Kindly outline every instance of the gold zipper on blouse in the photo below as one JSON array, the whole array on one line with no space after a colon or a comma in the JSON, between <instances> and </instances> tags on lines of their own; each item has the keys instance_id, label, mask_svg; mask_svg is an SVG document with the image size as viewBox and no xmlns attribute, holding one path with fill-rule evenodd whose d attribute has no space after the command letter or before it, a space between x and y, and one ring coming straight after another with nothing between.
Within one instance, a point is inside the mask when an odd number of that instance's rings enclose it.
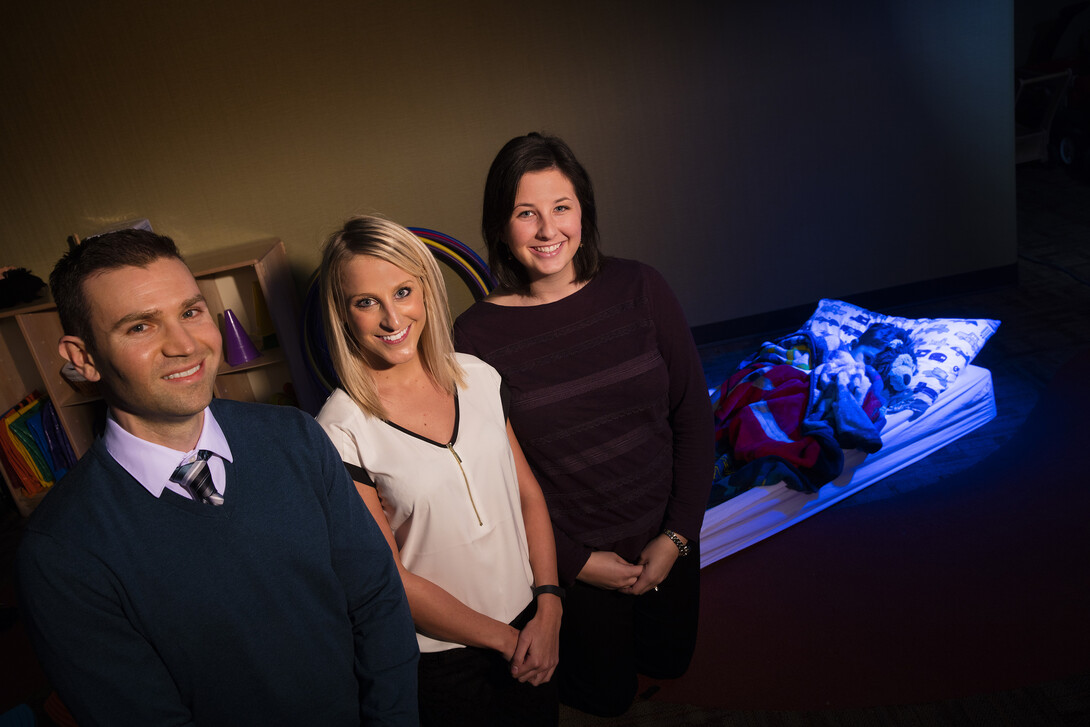
<instances>
[{"instance_id":1,"label":"gold zipper on blouse","mask_svg":"<svg viewBox=\"0 0 1090 727\"><path fill-rule=\"evenodd\" d=\"M463 476L466 486L468 495L479 525L483 527L483 522L481 518L471 491L469 482L463 467L461 459L454 449L452 443L448 443L446 446L455 459Z\"/></svg>"}]
</instances>

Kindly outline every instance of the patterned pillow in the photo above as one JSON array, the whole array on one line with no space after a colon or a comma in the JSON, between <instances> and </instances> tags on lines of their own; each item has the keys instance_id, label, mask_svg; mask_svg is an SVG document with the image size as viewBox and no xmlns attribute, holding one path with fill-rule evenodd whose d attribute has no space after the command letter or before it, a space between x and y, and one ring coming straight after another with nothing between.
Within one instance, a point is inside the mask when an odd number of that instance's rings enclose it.
<instances>
[{"instance_id":1,"label":"patterned pillow","mask_svg":"<svg viewBox=\"0 0 1090 727\"><path fill-rule=\"evenodd\" d=\"M864 331L874 323L889 323L907 330L910 335L912 348L917 358L918 370L908 387L890 401L886 411L913 409L918 417L955 380L960 373L976 356L1000 325L1000 321L988 319L909 319L877 313L840 300L822 299L814 313L802 327L824 341L827 351L842 348L849 349Z\"/></svg>"}]
</instances>

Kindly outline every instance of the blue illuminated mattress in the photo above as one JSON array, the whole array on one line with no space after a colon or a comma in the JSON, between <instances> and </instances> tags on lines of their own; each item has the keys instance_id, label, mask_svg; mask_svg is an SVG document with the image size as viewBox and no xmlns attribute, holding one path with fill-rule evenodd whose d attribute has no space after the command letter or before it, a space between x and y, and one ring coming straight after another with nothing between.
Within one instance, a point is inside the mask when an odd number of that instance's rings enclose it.
<instances>
[{"instance_id":1,"label":"blue illuminated mattress","mask_svg":"<svg viewBox=\"0 0 1090 727\"><path fill-rule=\"evenodd\" d=\"M908 410L889 413L881 432L882 448L869 456L858 450L845 451L844 470L840 476L824 485L815 493L805 493L790 489L783 484L755 487L707 510L701 533L701 565L705 566L754 544L811 516L925 457L995 418L996 410L991 373L986 369L969 364L918 418L910 420L912 412Z\"/></svg>"}]
</instances>

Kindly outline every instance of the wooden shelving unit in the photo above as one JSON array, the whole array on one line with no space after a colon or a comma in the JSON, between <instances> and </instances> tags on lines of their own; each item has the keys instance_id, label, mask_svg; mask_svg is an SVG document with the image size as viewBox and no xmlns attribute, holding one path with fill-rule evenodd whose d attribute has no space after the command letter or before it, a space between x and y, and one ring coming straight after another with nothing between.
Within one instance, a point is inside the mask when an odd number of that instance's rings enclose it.
<instances>
[{"instance_id":1,"label":"wooden shelving unit","mask_svg":"<svg viewBox=\"0 0 1090 727\"><path fill-rule=\"evenodd\" d=\"M232 367L222 360L215 389L218 397L247 401L291 403L314 415L322 402L305 363L301 341L299 305L284 245L279 239L267 239L186 258L211 309L217 315L230 308L261 349L257 294L263 298L272 327L277 347L261 350L261 356L243 365ZM83 455L94 441L96 424L103 419L105 403L86 385L78 389L60 374L64 361L57 350L62 329L52 301L46 301L0 311L0 410L7 410L35 389L53 400L61 425L78 457ZM12 473L2 466L4 482L22 515L29 515L44 493L28 498Z\"/></svg>"}]
</instances>

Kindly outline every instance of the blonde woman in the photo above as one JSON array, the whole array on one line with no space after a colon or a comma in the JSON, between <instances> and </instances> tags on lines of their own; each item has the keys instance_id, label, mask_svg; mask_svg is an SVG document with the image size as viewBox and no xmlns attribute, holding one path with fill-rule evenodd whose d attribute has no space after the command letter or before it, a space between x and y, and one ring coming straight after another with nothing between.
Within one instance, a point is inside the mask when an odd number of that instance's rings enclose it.
<instances>
[{"instance_id":1,"label":"blonde woman","mask_svg":"<svg viewBox=\"0 0 1090 727\"><path fill-rule=\"evenodd\" d=\"M551 522L542 493L508 424L499 374L478 358L453 352L446 292L438 265L424 243L404 227L377 217L352 217L325 245L320 273L327 343L341 386L330 396L317 417L341 455L364 502L383 531L394 554L407 593L421 651L419 696L422 724L557 724L557 695L550 681L558 660L558 635L562 608Z\"/></svg>"}]
</instances>

